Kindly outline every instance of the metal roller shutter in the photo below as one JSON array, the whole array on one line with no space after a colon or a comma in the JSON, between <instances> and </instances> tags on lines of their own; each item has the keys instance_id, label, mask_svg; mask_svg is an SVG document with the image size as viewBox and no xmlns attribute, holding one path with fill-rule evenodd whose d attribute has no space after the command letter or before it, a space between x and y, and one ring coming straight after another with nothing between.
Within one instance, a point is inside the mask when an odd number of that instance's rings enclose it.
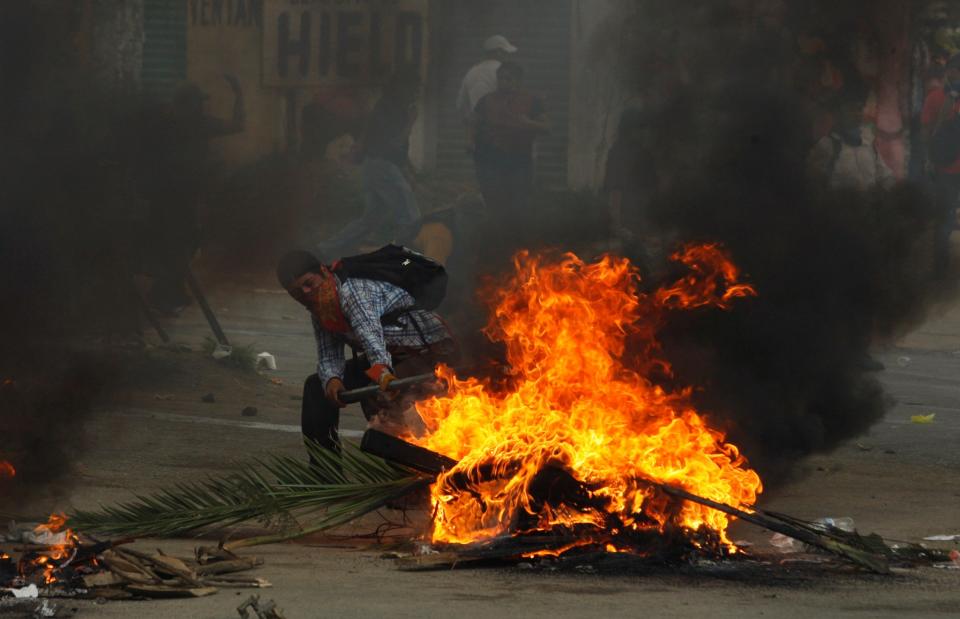
<instances>
[{"instance_id":1,"label":"metal roller shutter","mask_svg":"<svg viewBox=\"0 0 960 619\"><path fill-rule=\"evenodd\" d=\"M465 178L473 177L472 162L465 152L464 128L455 106L459 86L466 71L482 57L482 42L491 35L501 34L519 48L514 59L525 68L525 88L544 97L546 109L553 125L552 132L537 141L536 181L543 186L562 186L566 185L567 163L569 79L570 0L444 0L436 3L435 24L437 31L434 48L431 52L437 72L438 116L436 161L438 172Z\"/></svg>"},{"instance_id":2,"label":"metal roller shutter","mask_svg":"<svg viewBox=\"0 0 960 619\"><path fill-rule=\"evenodd\" d=\"M159 96L168 96L178 83L186 78L186 32L187 0L144 0L144 42L141 78L144 92Z\"/></svg>"}]
</instances>

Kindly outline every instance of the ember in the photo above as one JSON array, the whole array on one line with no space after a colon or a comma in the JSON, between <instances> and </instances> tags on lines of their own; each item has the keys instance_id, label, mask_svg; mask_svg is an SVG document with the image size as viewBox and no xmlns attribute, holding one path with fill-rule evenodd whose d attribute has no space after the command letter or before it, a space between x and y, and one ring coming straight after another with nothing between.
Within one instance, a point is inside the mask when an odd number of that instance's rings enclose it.
<instances>
[{"instance_id":1,"label":"ember","mask_svg":"<svg viewBox=\"0 0 960 619\"><path fill-rule=\"evenodd\" d=\"M719 246L689 245L672 257L690 270L684 278L649 295L638 291L639 272L625 259L608 256L589 264L569 253L555 263L520 252L512 278L491 296L493 309L485 335L505 344L513 378L506 387L470 378L461 381L446 367L439 373L449 384L449 395L422 402L417 407L429 431L415 443L459 461L432 485L433 542L472 543L503 535L566 529L576 531L577 545L591 544L611 552L636 551L624 537L677 531L695 546L710 544L726 550L735 550L726 533L729 516L705 506L672 500L649 482L668 483L728 505L753 504L763 485L739 451L690 404L689 389L669 393L649 380L653 371L670 375L670 366L660 355L656 333L668 311L709 306L726 309L735 298L755 295L752 287L739 282L738 269Z\"/></svg>"},{"instance_id":2,"label":"ember","mask_svg":"<svg viewBox=\"0 0 960 619\"><path fill-rule=\"evenodd\" d=\"M12 463L8 461L4 460L0 460L0 480L7 479L13 479L16 475L16 469Z\"/></svg>"}]
</instances>

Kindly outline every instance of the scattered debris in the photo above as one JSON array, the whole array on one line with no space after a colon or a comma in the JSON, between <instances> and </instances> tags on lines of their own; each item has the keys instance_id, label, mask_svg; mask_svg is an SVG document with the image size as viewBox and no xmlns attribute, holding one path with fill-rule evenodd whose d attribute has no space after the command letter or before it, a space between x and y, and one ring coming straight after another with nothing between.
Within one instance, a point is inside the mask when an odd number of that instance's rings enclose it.
<instances>
[{"instance_id":1,"label":"scattered debris","mask_svg":"<svg viewBox=\"0 0 960 619\"><path fill-rule=\"evenodd\" d=\"M866 445L860 442L856 442L856 447L861 451L868 452L873 450L873 447L871 446Z\"/></svg>"},{"instance_id":2,"label":"scattered debris","mask_svg":"<svg viewBox=\"0 0 960 619\"><path fill-rule=\"evenodd\" d=\"M252 406L248 406L241 410L241 415L245 417L250 417L258 415L258 409Z\"/></svg>"},{"instance_id":3,"label":"scattered debris","mask_svg":"<svg viewBox=\"0 0 960 619\"><path fill-rule=\"evenodd\" d=\"M252 595L236 609L242 619L285 619L282 611L276 607L276 603L272 600L261 602L259 595ZM252 609L254 615L249 614Z\"/></svg>"},{"instance_id":4,"label":"scattered debris","mask_svg":"<svg viewBox=\"0 0 960 619\"><path fill-rule=\"evenodd\" d=\"M66 518L58 514L51 517L50 522L32 527L35 532L47 531L62 536L50 544L24 543L22 525L10 527L14 532L1 538L14 543L10 548L0 548L0 598L26 599L45 598L76 598L100 600L201 597L214 594L221 588L263 588L272 586L268 580L235 573L251 570L263 564L263 560L256 557L242 557L222 549L203 549L187 560L165 554L162 550L147 552L128 547L133 539L101 541L77 533L66 527ZM56 617L56 606L47 603L34 610L34 617Z\"/></svg>"},{"instance_id":5,"label":"scattered debris","mask_svg":"<svg viewBox=\"0 0 960 619\"><path fill-rule=\"evenodd\" d=\"M275 356L267 352L262 352L256 355L256 367L264 367L268 370L277 370L277 365Z\"/></svg>"},{"instance_id":6,"label":"scattered debris","mask_svg":"<svg viewBox=\"0 0 960 619\"><path fill-rule=\"evenodd\" d=\"M770 539L770 544L780 552L785 554L806 552L811 553L822 552L817 547L804 543L790 536L775 532ZM833 531L841 531L847 533L855 533L854 519L847 517L824 517L809 523L812 528L825 533L829 533Z\"/></svg>"},{"instance_id":7,"label":"scattered debris","mask_svg":"<svg viewBox=\"0 0 960 619\"><path fill-rule=\"evenodd\" d=\"M59 609L55 604L44 598L33 610L33 616L39 618L45 618L56 617Z\"/></svg>"},{"instance_id":8,"label":"scattered debris","mask_svg":"<svg viewBox=\"0 0 960 619\"><path fill-rule=\"evenodd\" d=\"M280 386L284 385L284 380L276 377L270 377L270 382L276 385Z\"/></svg>"},{"instance_id":9,"label":"scattered debris","mask_svg":"<svg viewBox=\"0 0 960 619\"><path fill-rule=\"evenodd\" d=\"M923 538L924 541L960 541L960 534L941 534L937 535L928 536Z\"/></svg>"},{"instance_id":10,"label":"scattered debris","mask_svg":"<svg viewBox=\"0 0 960 619\"><path fill-rule=\"evenodd\" d=\"M828 532L833 529L849 533L855 533L855 523L852 517L824 517L816 520L811 523L813 527L825 532Z\"/></svg>"},{"instance_id":11,"label":"scattered debris","mask_svg":"<svg viewBox=\"0 0 960 619\"><path fill-rule=\"evenodd\" d=\"M793 538L780 533L774 533L770 539L770 543L777 551L785 554L802 552L804 549L804 544Z\"/></svg>"},{"instance_id":12,"label":"scattered debris","mask_svg":"<svg viewBox=\"0 0 960 619\"><path fill-rule=\"evenodd\" d=\"M207 393L201 397L201 401L204 403L215 403L216 399L214 393Z\"/></svg>"},{"instance_id":13,"label":"scattered debris","mask_svg":"<svg viewBox=\"0 0 960 619\"><path fill-rule=\"evenodd\" d=\"M907 356L899 356L896 361L899 367L907 367L912 361L911 357Z\"/></svg>"},{"instance_id":14,"label":"scattered debris","mask_svg":"<svg viewBox=\"0 0 960 619\"><path fill-rule=\"evenodd\" d=\"M226 358L230 356L233 352L233 348L234 347L217 343L214 348L211 354L211 357L216 360L221 360Z\"/></svg>"},{"instance_id":15,"label":"scattered debris","mask_svg":"<svg viewBox=\"0 0 960 619\"><path fill-rule=\"evenodd\" d=\"M36 584L30 584L26 586L18 588L10 588L4 590L11 592L14 598L23 599L28 598L35 598L39 597L39 590Z\"/></svg>"},{"instance_id":16,"label":"scattered debris","mask_svg":"<svg viewBox=\"0 0 960 619\"><path fill-rule=\"evenodd\" d=\"M233 367L249 372L255 371L257 367L257 359L255 350L252 345L231 345L206 336L203 345L203 350L205 354L209 354L212 358L225 365Z\"/></svg>"},{"instance_id":17,"label":"scattered debris","mask_svg":"<svg viewBox=\"0 0 960 619\"><path fill-rule=\"evenodd\" d=\"M960 569L960 551L955 549L950 551L948 557L950 562L942 562L934 563L932 567L944 569Z\"/></svg>"},{"instance_id":18,"label":"scattered debris","mask_svg":"<svg viewBox=\"0 0 960 619\"><path fill-rule=\"evenodd\" d=\"M927 415L914 415L910 417L910 421L915 424L929 424L933 423L936 413L932 413Z\"/></svg>"},{"instance_id":19,"label":"scattered debris","mask_svg":"<svg viewBox=\"0 0 960 619\"><path fill-rule=\"evenodd\" d=\"M162 394L156 393L158 394L154 394L154 399L157 400L166 401L170 401L174 399L175 398L174 394Z\"/></svg>"}]
</instances>

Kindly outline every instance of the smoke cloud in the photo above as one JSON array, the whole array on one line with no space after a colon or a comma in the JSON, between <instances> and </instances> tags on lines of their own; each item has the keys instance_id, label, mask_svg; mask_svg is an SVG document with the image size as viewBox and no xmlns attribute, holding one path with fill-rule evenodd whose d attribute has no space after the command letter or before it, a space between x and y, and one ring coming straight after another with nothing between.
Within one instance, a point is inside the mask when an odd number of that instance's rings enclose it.
<instances>
[{"instance_id":1,"label":"smoke cloud","mask_svg":"<svg viewBox=\"0 0 960 619\"><path fill-rule=\"evenodd\" d=\"M125 257L127 247L136 243L127 228L131 204L121 163L129 159L128 137L122 130L135 108L127 97L100 87L92 76L77 70L76 37L71 36L75 15L61 3L5 3L0 10L0 70L6 94L0 101L0 130L6 143L0 154L0 337L4 350L0 365L0 460L10 460L18 471L14 480L0 479L0 511L20 509L22 500L43 492L69 472L84 444L83 428L93 399L112 372L103 355L77 352L96 348L77 341L77 335L131 333L138 329L138 310Z\"/></svg>"},{"instance_id":2,"label":"smoke cloud","mask_svg":"<svg viewBox=\"0 0 960 619\"><path fill-rule=\"evenodd\" d=\"M726 423L753 463L769 474L778 474L801 455L829 449L864 431L883 415L887 401L875 374L866 370L871 345L884 343L919 322L932 299L930 242L933 211L929 198L916 186L902 185L889 192L815 191L803 176L803 142L790 135L798 120L788 102L764 97L731 98L731 105L740 110L726 130L714 134L696 175L683 176L655 207L659 222L681 239L722 241L758 292L758 297L741 303L731 311L677 315L664 334L665 350L681 382L703 388L694 394L701 407Z\"/></svg>"},{"instance_id":3,"label":"smoke cloud","mask_svg":"<svg viewBox=\"0 0 960 619\"><path fill-rule=\"evenodd\" d=\"M885 412L889 399L869 366L870 351L919 323L935 296L949 294L932 280L934 206L928 192L918 184L902 183L889 191L822 190L807 177L805 161L811 147L811 110L797 83L802 62L795 42L802 33L823 32L840 57L853 45L856 29L823 29L824 24L848 23L849 10L819 2L762 16L747 24L743 11L711 8L709 2L697 2L645 26L663 33L637 43L635 67L655 56L686 73L681 83L654 89L658 97L647 97L661 187L650 212L657 227L679 241L722 241L759 295L736 305L731 312L702 311L675 316L661 337L678 383L695 386L695 403L721 425L767 479L776 479L803 455L830 449L870 428ZM643 88L650 79L626 75ZM905 6L892 1L887 8L895 14ZM674 45L654 49L667 36ZM855 80L851 69L846 75L848 87Z\"/></svg>"}]
</instances>

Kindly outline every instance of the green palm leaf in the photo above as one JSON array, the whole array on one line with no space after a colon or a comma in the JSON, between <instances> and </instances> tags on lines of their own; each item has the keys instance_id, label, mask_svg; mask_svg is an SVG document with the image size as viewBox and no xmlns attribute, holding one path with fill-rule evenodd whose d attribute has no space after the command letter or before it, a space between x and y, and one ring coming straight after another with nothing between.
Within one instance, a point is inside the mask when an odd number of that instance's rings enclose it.
<instances>
[{"instance_id":1,"label":"green palm leaf","mask_svg":"<svg viewBox=\"0 0 960 619\"><path fill-rule=\"evenodd\" d=\"M101 506L100 511L78 511L69 515L70 526L80 531L118 536L176 536L253 521L257 521L278 532L273 535L234 542L233 547L290 539L343 524L382 507L389 501L429 484L431 480L365 452L351 443L344 443L342 453L337 454L312 443L306 443L314 465L289 456L272 456L242 465L238 471L223 477L212 477L201 482L177 484L148 495L136 495L133 500L113 506Z\"/></svg>"}]
</instances>

